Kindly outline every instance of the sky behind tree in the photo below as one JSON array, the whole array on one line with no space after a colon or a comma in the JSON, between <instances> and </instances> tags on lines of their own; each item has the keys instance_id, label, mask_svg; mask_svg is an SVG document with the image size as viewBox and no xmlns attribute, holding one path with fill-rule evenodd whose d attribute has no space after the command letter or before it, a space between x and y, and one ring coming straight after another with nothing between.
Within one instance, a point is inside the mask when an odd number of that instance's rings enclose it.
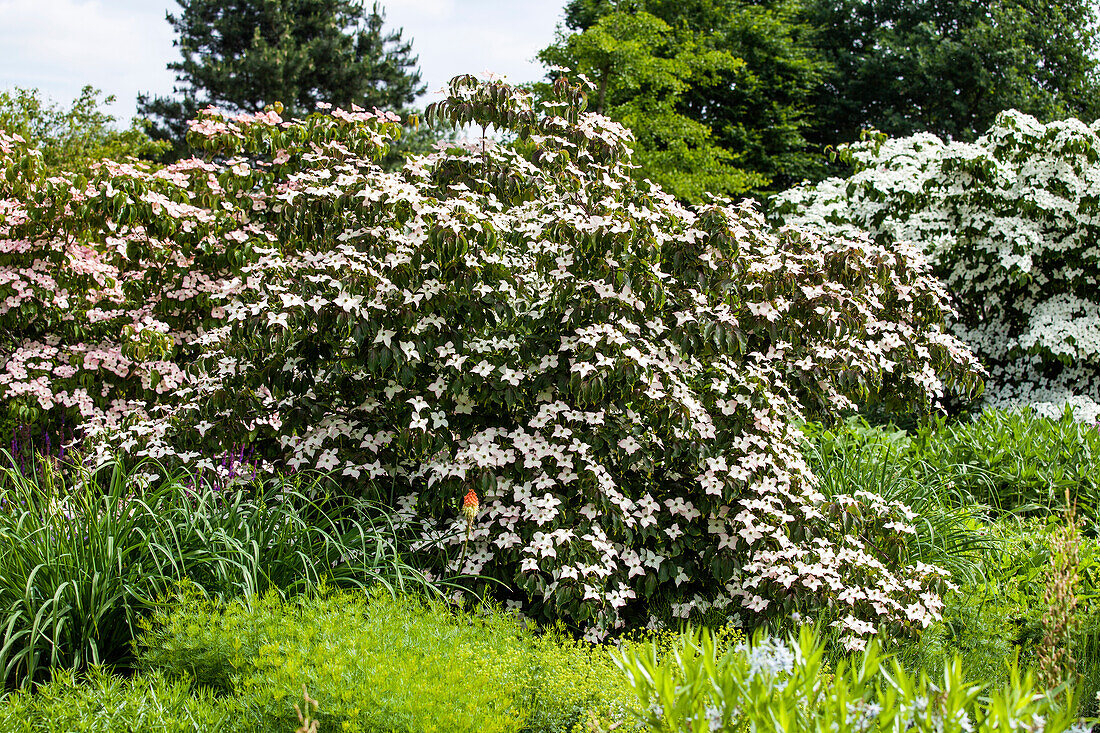
<instances>
[{"instance_id":1,"label":"sky behind tree","mask_svg":"<svg viewBox=\"0 0 1100 733\"><path fill-rule=\"evenodd\" d=\"M0 90L17 86L37 88L57 102L69 103L86 83L118 97L110 112L125 122L133 116L138 92L171 93L175 78L165 65L178 57L165 13L179 9L174 0L0 0ZM403 37L412 39L429 92L420 103L439 97L435 93L455 74L488 71L506 75L513 83L539 79L544 71L534 56L552 41L562 14L564 0L384 0L388 28L404 28Z\"/></svg>"}]
</instances>

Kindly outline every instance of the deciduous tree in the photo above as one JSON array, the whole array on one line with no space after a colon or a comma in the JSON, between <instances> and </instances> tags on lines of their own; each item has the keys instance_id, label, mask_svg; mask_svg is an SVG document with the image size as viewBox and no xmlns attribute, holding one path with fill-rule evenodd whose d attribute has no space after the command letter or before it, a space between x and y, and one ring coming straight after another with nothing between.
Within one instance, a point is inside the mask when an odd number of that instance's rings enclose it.
<instances>
[{"instance_id":1,"label":"deciduous tree","mask_svg":"<svg viewBox=\"0 0 1100 733\"><path fill-rule=\"evenodd\" d=\"M85 172L91 164L106 158L120 161L130 157L153 158L163 152L167 144L152 140L141 123L136 121L128 128L119 130L115 125L116 119L101 108L114 102L114 96L101 97L101 92L90 85L83 88L80 95L67 109L45 99L38 90L18 88L0 92L0 129L22 137L39 151L46 170Z\"/></svg>"},{"instance_id":2,"label":"deciduous tree","mask_svg":"<svg viewBox=\"0 0 1100 733\"><path fill-rule=\"evenodd\" d=\"M815 94L811 139L822 146L857 141L861 130L872 127L895 137L925 132L972 142L992 124L998 112L1014 108L1045 121L1074 116L1091 121L1100 109L1100 93L1096 78L1098 45L1095 4L1088 0L805 0L802 18L816 29L813 44L828 61L824 85Z\"/></svg>"},{"instance_id":3,"label":"deciduous tree","mask_svg":"<svg viewBox=\"0 0 1100 733\"><path fill-rule=\"evenodd\" d=\"M803 41L804 31L794 20L795 5L787 1L751 3L729 0L574 0L565 7L565 28L555 43L539 55L546 64L566 67L589 76L598 87L593 99L594 109L629 127L635 133L640 176L651 178L684 200L701 200L705 194L741 194L774 188L819 175L822 157L807 145L802 133L807 124L806 105L821 76L821 65L814 51Z\"/></svg>"}]
</instances>

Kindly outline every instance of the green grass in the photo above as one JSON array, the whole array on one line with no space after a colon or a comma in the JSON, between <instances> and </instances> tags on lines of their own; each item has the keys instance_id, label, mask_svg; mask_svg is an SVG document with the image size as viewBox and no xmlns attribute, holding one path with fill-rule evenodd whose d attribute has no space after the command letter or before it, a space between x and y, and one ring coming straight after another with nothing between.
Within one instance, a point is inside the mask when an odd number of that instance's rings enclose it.
<instances>
[{"instance_id":1,"label":"green grass","mask_svg":"<svg viewBox=\"0 0 1100 733\"><path fill-rule=\"evenodd\" d=\"M8 687L45 679L52 668L81 669L98 664L128 665L138 620L164 601L181 582L189 581L210 597L225 598L276 592L290 595L323 581L345 586L383 585L392 592L431 587L421 574L405 563L382 511L364 502L345 504L337 511L321 507L287 483L219 490L201 484L192 490L190 477L147 464L128 471L115 463L67 480L50 468L28 477L13 467L0 471L0 594L0 623L4 624L0 668ZM134 472L155 467L163 479L155 487L134 495Z\"/></svg>"},{"instance_id":2,"label":"green grass","mask_svg":"<svg viewBox=\"0 0 1100 733\"><path fill-rule=\"evenodd\" d=\"M849 424L836 430L825 430L815 426L808 428L811 439L807 448L808 463L819 480L819 488L828 501L841 494L856 495L860 492L870 492L890 502L902 503L918 515L913 521L915 533L905 535L905 548L899 560L905 563L925 562L949 570L957 581L974 579L980 574L982 556L994 547L989 536L982 528L987 518L972 502L961 501L951 473L932 471L911 448L911 440L902 432L867 428L856 424ZM872 528L864 528L863 540L883 553L890 551L892 540L876 536Z\"/></svg>"}]
</instances>

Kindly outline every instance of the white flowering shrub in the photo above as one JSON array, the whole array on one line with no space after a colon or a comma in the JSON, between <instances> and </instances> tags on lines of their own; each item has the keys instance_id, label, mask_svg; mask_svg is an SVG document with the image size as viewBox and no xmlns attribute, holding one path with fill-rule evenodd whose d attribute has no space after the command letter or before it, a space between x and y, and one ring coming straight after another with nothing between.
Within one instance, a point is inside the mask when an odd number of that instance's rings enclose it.
<instances>
[{"instance_id":1,"label":"white flowering shrub","mask_svg":"<svg viewBox=\"0 0 1100 733\"><path fill-rule=\"evenodd\" d=\"M417 549L449 551L439 569L502 579L529 613L583 625L594 639L629 620L645 622L652 603L664 598L682 618L716 607L759 615L833 606L854 647L879 626L925 626L938 615L945 572L907 557L903 536L914 531L908 508L876 497L839 496L826 503L803 459L797 418L843 411L860 397L879 390L927 409L950 389L973 391L979 386L975 358L944 330L945 294L915 250L888 250L867 240L771 229L753 207L722 203L687 209L655 186L630 180L630 133L602 116L583 113L583 89L560 82L556 100L541 106L506 84L459 76L429 116L454 124L492 126L511 142L481 140L410 161L400 173L384 173L376 163L398 126L387 114L339 110L286 122L274 111L226 118L210 111L192 124L192 140L204 156L157 171L108 163L95 181L30 181L21 173L29 155L8 137L4 145L9 178L0 237L0 295L7 338L0 395L20 415L67 415L114 448L212 470L215 451L247 443L277 469L329 471L357 491L379 493L424 531ZM481 501L470 528L458 506L472 488Z\"/></svg>"},{"instance_id":2,"label":"white flowering shrub","mask_svg":"<svg viewBox=\"0 0 1100 733\"><path fill-rule=\"evenodd\" d=\"M1081 420L1095 421L1100 415L1100 221L1100 123L1088 125L1073 119L1043 125L1027 115L1011 111L1000 114L992 128L975 143L944 142L929 133L896 140L868 140L847 148L858 170L850 179L831 178L815 186L800 186L777 197L772 208L778 221L847 237L864 230L885 247L903 243L921 248L956 299L960 317L952 330L974 349L991 372L986 401L993 407L1029 406L1055 418L1069 405Z\"/></svg>"}]
</instances>

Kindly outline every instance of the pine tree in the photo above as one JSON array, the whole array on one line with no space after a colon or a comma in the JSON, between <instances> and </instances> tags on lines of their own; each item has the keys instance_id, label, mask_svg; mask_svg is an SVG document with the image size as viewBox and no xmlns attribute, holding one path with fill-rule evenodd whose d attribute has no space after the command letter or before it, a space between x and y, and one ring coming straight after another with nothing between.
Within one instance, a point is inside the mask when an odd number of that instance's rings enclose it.
<instances>
[{"instance_id":1,"label":"pine tree","mask_svg":"<svg viewBox=\"0 0 1100 733\"><path fill-rule=\"evenodd\" d=\"M174 97L138 97L139 114L153 121L152 136L172 141L177 156L183 152L186 123L200 109L210 104L232 111L259 111L272 102L282 102L287 117L311 113L320 101L347 108L354 104L365 108L404 109L424 90L411 41L402 40L402 30L384 30L384 12L376 1L368 11L361 0L177 0L182 10L166 17L178 36L175 42L183 59L167 66L176 73L177 84Z\"/></svg>"}]
</instances>

